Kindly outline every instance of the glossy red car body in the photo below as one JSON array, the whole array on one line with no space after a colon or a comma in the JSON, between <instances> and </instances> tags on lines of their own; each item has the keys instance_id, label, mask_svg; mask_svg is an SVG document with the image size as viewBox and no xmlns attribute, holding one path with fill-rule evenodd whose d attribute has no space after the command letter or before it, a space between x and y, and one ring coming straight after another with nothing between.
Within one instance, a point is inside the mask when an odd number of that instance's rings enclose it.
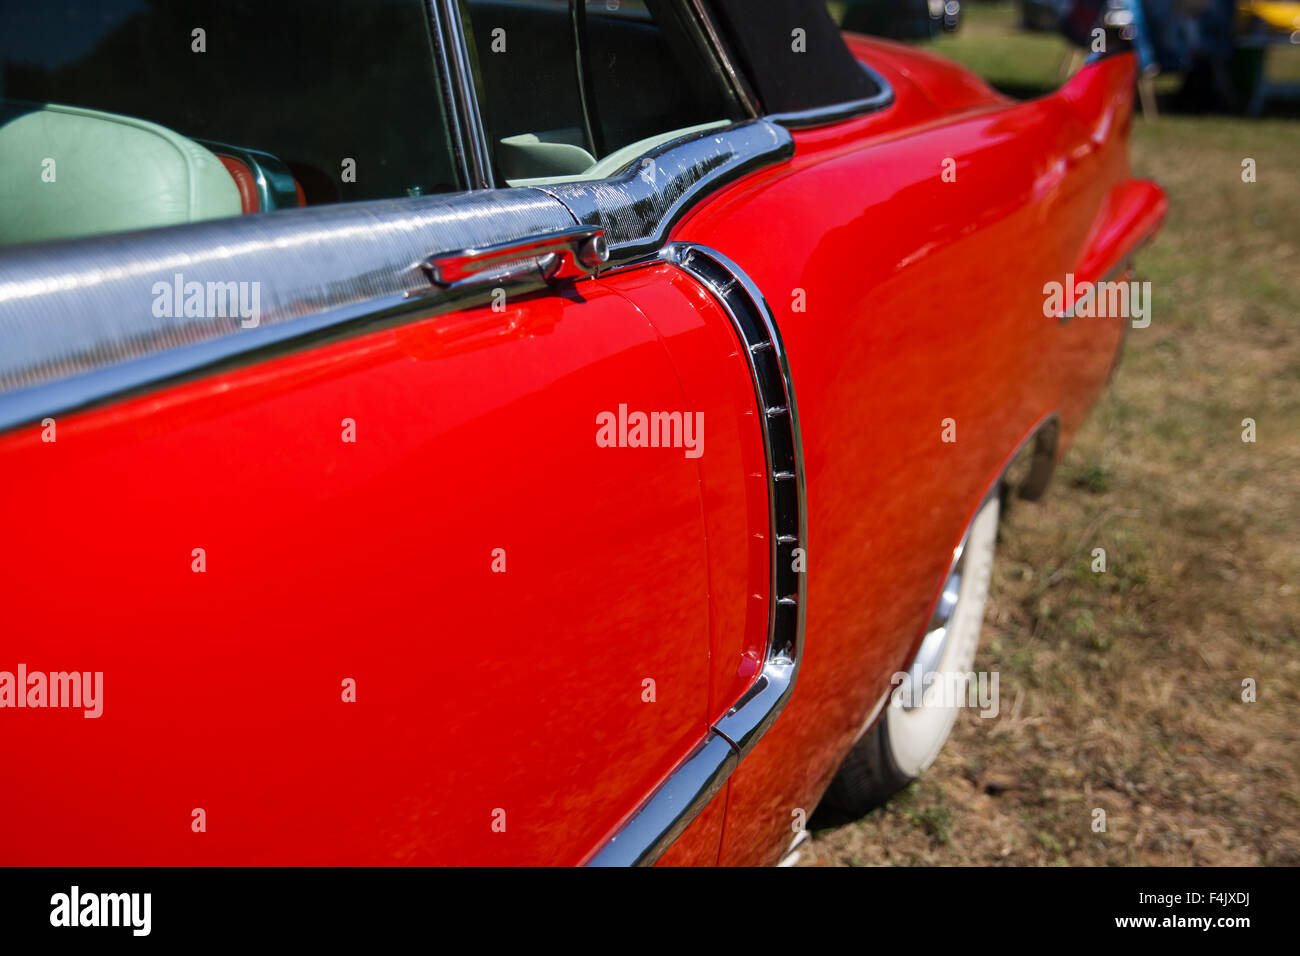
<instances>
[{"instance_id":1,"label":"glossy red car body","mask_svg":"<svg viewBox=\"0 0 1300 956\"><path fill-rule=\"evenodd\" d=\"M580 281L569 295L535 294L501 314L484 307L431 316L214 374L60 418L56 444L29 425L0 437L4 666L104 672L104 716L24 708L4 714L4 864L582 863L616 830L755 677L768 627L767 489L753 384L726 314L694 280L662 263ZM752 173L691 210L671 235L723 251L763 289L782 333L798 393L807 480L808 555L806 640L797 687L776 723L660 863L766 865L785 853L795 812L810 811L920 638L954 545L989 487L1040 424L1057 419L1062 451L1106 381L1122 344L1123 319L1045 319L1044 282L1110 275L1159 224L1165 204L1158 187L1130 178L1126 157L1135 61L1125 54L1090 64L1053 97L1012 103L946 60L887 43L852 39L853 52L890 80L896 99L888 109L795 134L794 159ZM672 448L615 455L593 443L593 410L703 410L708 453L695 460ZM356 703L340 701L344 680L356 681ZM958 441L941 442L942 421L952 418ZM355 422L357 442L340 442L345 418Z\"/></svg>"}]
</instances>

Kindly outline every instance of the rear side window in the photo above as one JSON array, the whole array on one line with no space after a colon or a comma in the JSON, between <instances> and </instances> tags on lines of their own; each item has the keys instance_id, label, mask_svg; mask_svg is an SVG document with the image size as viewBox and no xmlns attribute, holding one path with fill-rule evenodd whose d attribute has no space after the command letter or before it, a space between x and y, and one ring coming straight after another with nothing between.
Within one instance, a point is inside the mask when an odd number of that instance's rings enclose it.
<instances>
[{"instance_id":1,"label":"rear side window","mask_svg":"<svg viewBox=\"0 0 1300 956\"><path fill-rule=\"evenodd\" d=\"M295 206L434 193L461 188L450 149L426 11L422 0L0 0L0 242L21 242L184 222Z\"/></svg>"},{"instance_id":2,"label":"rear side window","mask_svg":"<svg viewBox=\"0 0 1300 956\"><path fill-rule=\"evenodd\" d=\"M469 0L467 32L475 59L482 111L498 179L508 182L556 181L610 176L652 146L690 131L729 123L741 113L697 30L684 17L680 4L657 0Z\"/></svg>"},{"instance_id":3,"label":"rear side window","mask_svg":"<svg viewBox=\"0 0 1300 956\"><path fill-rule=\"evenodd\" d=\"M733 55L738 59L760 98L765 114L781 114L815 109L874 97L883 91L851 54L822 0L763 0L761 15L755 15L758 5L749 0L707 0L719 20L720 29Z\"/></svg>"}]
</instances>

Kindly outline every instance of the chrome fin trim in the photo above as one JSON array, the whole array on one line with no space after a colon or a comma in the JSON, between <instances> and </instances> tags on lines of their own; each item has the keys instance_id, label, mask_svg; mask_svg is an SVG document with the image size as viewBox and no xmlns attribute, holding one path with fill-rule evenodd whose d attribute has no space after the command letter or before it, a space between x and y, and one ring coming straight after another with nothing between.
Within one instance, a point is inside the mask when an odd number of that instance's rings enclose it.
<instances>
[{"instance_id":1,"label":"chrome fin trim","mask_svg":"<svg viewBox=\"0 0 1300 956\"><path fill-rule=\"evenodd\" d=\"M770 588L769 632L764 664L758 678L711 728L704 741L669 776L589 861L589 865L652 865L697 816L776 720L793 692L802 654L806 614L806 572L793 571L794 549L801 548L806 556L808 538L803 454L796 399L787 356L772 311L757 286L736 264L712 249L691 243L672 243L659 256L693 277L714 297L728 315L745 350L754 384L757 407L768 411L758 418L763 431L769 490ZM730 759L724 759L717 742L725 742ZM701 767L712 768L707 777Z\"/></svg>"},{"instance_id":2,"label":"chrome fin trim","mask_svg":"<svg viewBox=\"0 0 1300 956\"><path fill-rule=\"evenodd\" d=\"M602 226L615 264L660 250L675 224L705 196L759 168L790 159L795 151L791 133L767 120L745 120L724 128L688 135L648 151L617 175L601 180L536 185L529 187L546 193L565 205L580 224Z\"/></svg>"}]
</instances>

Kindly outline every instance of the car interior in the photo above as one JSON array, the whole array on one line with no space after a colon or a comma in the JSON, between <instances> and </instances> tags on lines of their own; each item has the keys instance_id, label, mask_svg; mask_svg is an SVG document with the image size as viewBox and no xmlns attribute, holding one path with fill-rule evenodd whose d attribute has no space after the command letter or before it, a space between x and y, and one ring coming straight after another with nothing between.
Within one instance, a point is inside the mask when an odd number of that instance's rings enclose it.
<instances>
[{"instance_id":1,"label":"car interior","mask_svg":"<svg viewBox=\"0 0 1300 956\"><path fill-rule=\"evenodd\" d=\"M471 0L469 30L485 124L499 178L513 184L603 178L616 173L646 151L676 137L729 122L739 114L721 82L713 82L715 70L710 56L679 16L678 8L664 0L589 0L573 3L562 0ZM521 36L529 41L514 47Z\"/></svg>"},{"instance_id":2,"label":"car interior","mask_svg":"<svg viewBox=\"0 0 1300 956\"><path fill-rule=\"evenodd\" d=\"M461 188L451 156L426 13L420 0L167 0L0 0L0 242L14 243L174 224L309 205L446 192Z\"/></svg>"},{"instance_id":3,"label":"car interior","mask_svg":"<svg viewBox=\"0 0 1300 956\"><path fill-rule=\"evenodd\" d=\"M422 0L0 0L0 243L11 244L123 231L336 202L430 194L463 189L450 146L433 46ZM469 0L465 28L498 183L514 185L606 178L661 142L732 121L737 108L679 8L664 0Z\"/></svg>"}]
</instances>

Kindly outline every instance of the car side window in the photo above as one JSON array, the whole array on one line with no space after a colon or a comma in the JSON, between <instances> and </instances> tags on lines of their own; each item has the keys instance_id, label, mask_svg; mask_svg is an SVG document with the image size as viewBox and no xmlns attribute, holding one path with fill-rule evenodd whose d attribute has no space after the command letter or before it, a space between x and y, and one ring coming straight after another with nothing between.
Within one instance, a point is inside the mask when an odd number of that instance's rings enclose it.
<instances>
[{"instance_id":1,"label":"car side window","mask_svg":"<svg viewBox=\"0 0 1300 956\"><path fill-rule=\"evenodd\" d=\"M422 0L0 0L0 245L81 236L327 203L428 194L462 188L451 151L427 13Z\"/></svg>"},{"instance_id":2,"label":"car side window","mask_svg":"<svg viewBox=\"0 0 1300 956\"><path fill-rule=\"evenodd\" d=\"M602 178L614 174L657 144L693 131L728 124L743 115L694 28L683 18L679 6L659 0L469 0L466 31L476 66L476 80L488 140L498 179L514 185Z\"/></svg>"}]
</instances>

